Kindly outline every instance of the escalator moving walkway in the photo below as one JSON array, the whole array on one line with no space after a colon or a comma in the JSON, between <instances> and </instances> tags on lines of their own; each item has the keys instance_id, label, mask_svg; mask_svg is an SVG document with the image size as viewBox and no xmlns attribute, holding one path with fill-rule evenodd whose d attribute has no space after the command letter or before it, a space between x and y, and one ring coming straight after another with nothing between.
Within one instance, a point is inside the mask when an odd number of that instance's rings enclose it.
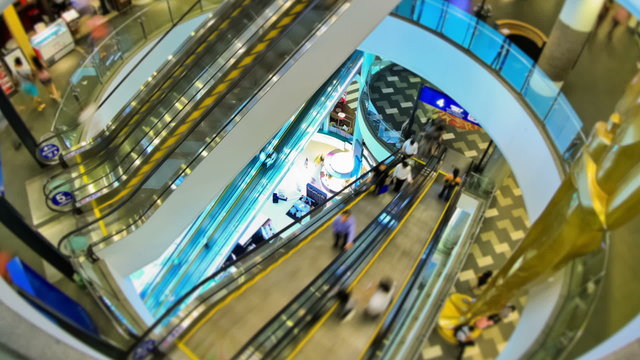
<instances>
[{"instance_id":1,"label":"escalator moving walkway","mask_svg":"<svg viewBox=\"0 0 640 360\"><path fill-rule=\"evenodd\" d=\"M202 158L229 132L256 101L255 97L260 96L266 86L273 82L278 73L286 71L283 67L305 42L344 1L330 0L300 1L290 0L288 5L252 45L247 47L243 55L234 60L234 66L223 74L208 93L203 96L185 121L174 128L163 143L157 145L144 165L131 174L117 187L117 191L92 201L93 210L98 218L65 237L72 238L72 248L84 247L89 244L106 246L108 240L115 241L126 234L121 233L134 224L144 220L151 208L155 208L182 180Z\"/></svg>"},{"instance_id":2,"label":"escalator moving walkway","mask_svg":"<svg viewBox=\"0 0 640 360\"><path fill-rule=\"evenodd\" d=\"M336 319L329 319L336 307L332 294L339 288L349 288L362 309L379 280L384 277L391 277L397 286L402 286L415 261L419 259L431 238L429 234L433 232L447 205L435 197L440 186L432 186L438 177L429 172L427 167L418 183L404 189L399 196L404 201L394 201L386 210L386 227L382 222L362 232L356 247L338 259L300 293L256 334L234 357L239 359L264 358L291 358L298 355L302 358L357 358L370 337L367 332L375 332L378 321L363 323L359 316L350 323L342 324Z\"/></svg>"}]
</instances>

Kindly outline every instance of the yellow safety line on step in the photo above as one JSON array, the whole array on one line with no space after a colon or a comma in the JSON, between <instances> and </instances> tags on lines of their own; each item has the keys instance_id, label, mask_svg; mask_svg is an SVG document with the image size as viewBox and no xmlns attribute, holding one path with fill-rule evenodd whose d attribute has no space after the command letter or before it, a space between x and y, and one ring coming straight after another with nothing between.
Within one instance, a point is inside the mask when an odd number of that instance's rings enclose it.
<instances>
[{"instance_id":1,"label":"yellow safety line on step","mask_svg":"<svg viewBox=\"0 0 640 360\"><path fill-rule=\"evenodd\" d=\"M352 290L384 250L391 240L402 227L404 223L410 216L434 183L437 176L435 176L424 190L416 201L405 215L401 221L378 251L375 256L371 259L349 287L348 291ZM337 304L332 306L326 314L319 320L296 346L292 352L287 356L287 360L291 359L297 355L297 354L312 337L315 333L324 323L335 310L337 308Z\"/></svg>"}]
</instances>

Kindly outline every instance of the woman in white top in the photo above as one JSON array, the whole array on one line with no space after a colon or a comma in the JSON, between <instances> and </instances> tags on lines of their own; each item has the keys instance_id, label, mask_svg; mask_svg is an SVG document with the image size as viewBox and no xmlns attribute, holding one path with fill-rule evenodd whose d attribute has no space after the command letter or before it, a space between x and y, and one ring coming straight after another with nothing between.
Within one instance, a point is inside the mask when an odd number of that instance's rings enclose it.
<instances>
[{"instance_id":1,"label":"woman in white top","mask_svg":"<svg viewBox=\"0 0 640 360\"><path fill-rule=\"evenodd\" d=\"M365 310L365 314L370 317L374 318L379 316L384 313L391 302L393 297L394 287L393 280L389 279L382 279L379 283L376 291L370 299L368 304Z\"/></svg>"},{"instance_id":2,"label":"woman in white top","mask_svg":"<svg viewBox=\"0 0 640 360\"><path fill-rule=\"evenodd\" d=\"M405 159L403 162L396 167L393 173L394 178L395 182L394 189L395 192L399 192L404 183L407 179L409 183L413 182L411 171L411 167Z\"/></svg>"}]
</instances>

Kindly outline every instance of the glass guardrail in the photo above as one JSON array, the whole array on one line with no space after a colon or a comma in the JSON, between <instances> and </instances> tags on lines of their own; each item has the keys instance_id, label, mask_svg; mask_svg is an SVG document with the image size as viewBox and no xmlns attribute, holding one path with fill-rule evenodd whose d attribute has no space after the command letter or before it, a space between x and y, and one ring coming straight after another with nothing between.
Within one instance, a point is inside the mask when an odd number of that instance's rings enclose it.
<instances>
[{"instance_id":1,"label":"glass guardrail","mask_svg":"<svg viewBox=\"0 0 640 360\"><path fill-rule=\"evenodd\" d=\"M569 265L569 273L563 289L563 300L556 309L553 321L549 322L540 336L524 357L533 360L556 359L563 359L567 357L580 336L583 332L592 313L602 288L607 266L609 241L607 236L603 248L575 260Z\"/></svg>"},{"instance_id":2,"label":"glass guardrail","mask_svg":"<svg viewBox=\"0 0 640 360\"><path fill-rule=\"evenodd\" d=\"M394 63L382 59L377 59L370 64L368 69L363 69L362 72L367 74L365 84L362 88L359 100L359 105L358 112L366 119L364 122L367 127L369 127L371 133L375 135L388 150L392 151L401 147L403 140L401 132L394 129L386 123L381 115L371 101L369 85L376 73L385 67Z\"/></svg>"},{"instance_id":3,"label":"glass guardrail","mask_svg":"<svg viewBox=\"0 0 640 360\"><path fill-rule=\"evenodd\" d=\"M325 201L312 209L301 218L300 222L308 221L301 227L296 223L292 223L279 231L266 241L242 255L233 263L225 265L198 283L178 299L153 323L130 350L134 351L150 340L161 351L165 351L172 346L174 340L196 319L207 309L220 301L224 300L226 296L261 272L280 257L287 253L322 224L342 210L344 206L355 199L370 187L369 181L373 168L357 178L340 191L334 194ZM395 153L381 162L391 166L395 163Z\"/></svg>"},{"instance_id":4,"label":"glass guardrail","mask_svg":"<svg viewBox=\"0 0 640 360\"><path fill-rule=\"evenodd\" d=\"M107 89L112 83L110 81L127 62L139 53L142 48L158 37L167 35L175 26L203 13L211 11L223 2L222 0L198 0L194 1L174 0L157 0L138 12L121 25L115 29L82 60L77 68L70 77L70 83L65 91L55 116L51 130L53 136L42 141L40 145L55 144L63 149L69 149L80 142L83 127L78 120L82 111L90 104L97 103L99 97L109 91L104 98L108 99L148 54L154 50L159 41L154 44L120 82L112 88Z\"/></svg>"},{"instance_id":5,"label":"glass guardrail","mask_svg":"<svg viewBox=\"0 0 640 360\"><path fill-rule=\"evenodd\" d=\"M458 275L460 268L464 263L470 248L480 228L485 210L495 191L491 180L470 172L465 175L462 189L456 193L453 203L457 204L464 195L464 207L454 206L450 208L434 240L412 276L412 280L402 292L398 301L391 310L384 324L379 330L363 358L368 359L381 359L414 358L418 357L424 343L435 326L440 309Z\"/></svg>"},{"instance_id":6,"label":"glass guardrail","mask_svg":"<svg viewBox=\"0 0 640 360\"><path fill-rule=\"evenodd\" d=\"M539 118L558 153L567 167L572 163L586 139L582 131L582 122L560 89L532 59L502 34L489 25L445 0L402 0L393 12L397 15L418 23L438 33L467 50L496 73L523 98L534 114Z\"/></svg>"}]
</instances>

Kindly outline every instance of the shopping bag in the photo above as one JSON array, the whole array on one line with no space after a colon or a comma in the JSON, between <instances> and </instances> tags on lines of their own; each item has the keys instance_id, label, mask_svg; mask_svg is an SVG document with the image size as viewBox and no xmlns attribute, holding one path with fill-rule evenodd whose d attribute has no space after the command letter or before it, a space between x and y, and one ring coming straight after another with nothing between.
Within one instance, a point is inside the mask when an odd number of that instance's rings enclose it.
<instances>
[{"instance_id":1,"label":"shopping bag","mask_svg":"<svg viewBox=\"0 0 640 360\"><path fill-rule=\"evenodd\" d=\"M389 185L385 185L387 184L384 185L379 189L377 194L379 195L388 192L389 188Z\"/></svg>"}]
</instances>

